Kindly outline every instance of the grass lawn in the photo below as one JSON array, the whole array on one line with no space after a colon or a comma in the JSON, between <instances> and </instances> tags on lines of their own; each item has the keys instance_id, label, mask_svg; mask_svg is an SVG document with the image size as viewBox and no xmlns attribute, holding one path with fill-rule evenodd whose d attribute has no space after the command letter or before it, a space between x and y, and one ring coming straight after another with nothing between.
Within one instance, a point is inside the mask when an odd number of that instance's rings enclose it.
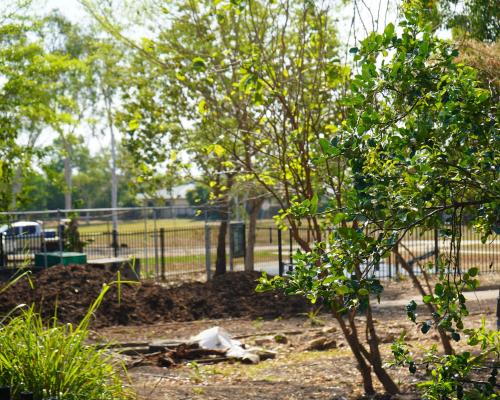
<instances>
[{"instance_id":1,"label":"grass lawn","mask_svg":"<svg viewBox=\"0 0 500 400\"><path fill-rule=\"evenodd\" d=\"M191 228L200 228L204 227L205 223L203 220L182 219L158 219L156 223L156 228L172 229ZM87 225L80 221L79 230L82 233L111 232L112 228L112 225L110 221L106 222L96 221ZM144 230L145 224L144 220L133 220L129 221L120 221L118 227L118 232L142 231ZM148 219L146 223L147 230L153 230L155 226L154 220Z\"/></svg>"},{"instance_id":2,"label":"grass lawn","mask_svg":"<svg viewBox=\"0 0 500 400\"><path fill-rule=\"evenodd\" d=\"M179 229L202 228L205 226L205 221L186 218L179 218L175 219L158 219L156 222L156 228L173 229ZM144 227L146 226L148 231L153 230L155 226L155 223L153 219L148 219L145 225L145 221L141 219L142 220L119 221L118 230L120 232L135 232L144 231ZM79 224L79 231L82 233L90 233L111 232L112 228L112 224L111 221L93 221L88 224L87 225L82 219ZM273 220L258 220L258 227L275 227L275 224ZM209 224L218 225L219 221L209 221Z\"/></svg>"},{"instance_id":3,"label":"grass lawn","mask_svg":"<svg viewBox=\"0 0 500 400\"><path fill-rule=\"evenodd\" d=\"M206 264L205 263L205 254L194 254L192 255L173 255L165 257L165 271L166 275L175 274L181 274L205 273ZM156 261L155 257L149 257L146 259L141 259L141 274L143 278L154 278L157 272L161 274L161 257L158 258L158 266L156 266ZM277 252L264 250L255 252L255 262L265 262L277 264L278 260ZM234 264L237 269L241 270L244 263L244 258L234 258ZM211 251L211 269L213 274L215 266L216 255L215 251ZM229 265L226 266L229 270Z\"/></svg>"}]
</instances>

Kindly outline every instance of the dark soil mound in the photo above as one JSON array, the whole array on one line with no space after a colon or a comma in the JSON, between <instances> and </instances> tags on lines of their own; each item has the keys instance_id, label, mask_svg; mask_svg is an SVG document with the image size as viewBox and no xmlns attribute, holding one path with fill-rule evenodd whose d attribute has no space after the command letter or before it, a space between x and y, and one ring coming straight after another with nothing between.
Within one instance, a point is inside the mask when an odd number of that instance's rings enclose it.
<instances>
[{"instance_id":1,"label":"dark soil mound","mask_svg":"<svg viewBox=\"0 0 500 400\"><path fill-rule=\"evenodd\" d=\"M187 283L175 288L168 288L152 283L112 285L100 307L95 314L94 326L141 324L172 321L186 321L206 318L211 319L234 317L262 318L287 317L309 310L309 306L303 298L285 296L279 293L255 293L255 286L259 273L235 272L216 277L208 283ZM31 278L34 288L24 279L0 294L0 314L4 315L20 304L33 304L47 320L57 314L58 321L76 323L80 321L102 290L104 283L109 283L117 279L113 273L92 267L72 265L70 266L56 266L38 273Z\"/></svg>"}]
</instances>

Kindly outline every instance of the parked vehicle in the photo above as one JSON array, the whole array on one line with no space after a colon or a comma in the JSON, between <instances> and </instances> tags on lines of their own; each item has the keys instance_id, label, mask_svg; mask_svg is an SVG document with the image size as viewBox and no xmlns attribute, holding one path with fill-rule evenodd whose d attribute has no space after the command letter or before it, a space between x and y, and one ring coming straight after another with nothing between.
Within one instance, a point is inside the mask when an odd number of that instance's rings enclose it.
<instances>
[{"instance_id":1,"label":"parked vehicle","mask_svg":"<svg viewBox=\"0 0 500 400\"><path fill-rule=\"evenodd\" d=\"M57 240L56 230L52 229L44 231L42 226L39 222L27 221L20 221L7 225L0 226L0 233L2 244L2 249L5 254L28 251L30 252L41 251L43 247L43 240L52 242Z\"/></svg>"}]
</instances>

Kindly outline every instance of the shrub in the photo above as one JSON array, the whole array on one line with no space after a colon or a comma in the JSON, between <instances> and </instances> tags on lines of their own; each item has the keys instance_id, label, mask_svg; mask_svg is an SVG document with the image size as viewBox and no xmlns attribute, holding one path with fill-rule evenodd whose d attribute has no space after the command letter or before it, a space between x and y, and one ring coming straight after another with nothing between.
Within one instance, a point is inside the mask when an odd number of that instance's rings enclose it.
<instances>
[{"instance_id":1,"label":"shrub","mask_svg":"<svg viewBox=\"0 0 500 400\"><path fill-rule=\"evenodd\" d=\"M55 316L51 324L47 325L33 308L23 308L13 316L6 317L0 327L0 386L11 386L14 396L23 391L33 392L35 400L40 400L51 397L56 397L61 400L85 399L92 400L122 400L135 398L132 391L123 384L124 366L112 360L112 356L106 349L87 344L88 326L93 312L99 305L109 286L105 286L101 294L80 324L76 327L70 324L59 325Z\"/></svg>"}]
</instances>

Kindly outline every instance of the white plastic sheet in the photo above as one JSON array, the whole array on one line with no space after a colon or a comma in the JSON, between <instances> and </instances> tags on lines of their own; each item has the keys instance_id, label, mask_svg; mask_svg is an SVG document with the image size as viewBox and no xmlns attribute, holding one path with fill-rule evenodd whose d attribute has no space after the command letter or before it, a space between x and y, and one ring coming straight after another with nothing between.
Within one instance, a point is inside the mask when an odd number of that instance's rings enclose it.
<instances>
[{"instance_id":1,"label":"white plastic sheet","mask_svg":"<svg viewBox=\"0 0 500 400\"><path fill-rule=\"evenodd\" d=\"M244 348L241 342L232 339L228 332L224 329L220 327L213 327L203 331L191 339L193 342L197 343L200 347L205 349L225 351L227 356L230 357L252 362L253 363L257 363L260 359L258 355L251 351Z\"/></svg>"}]
</instances>

